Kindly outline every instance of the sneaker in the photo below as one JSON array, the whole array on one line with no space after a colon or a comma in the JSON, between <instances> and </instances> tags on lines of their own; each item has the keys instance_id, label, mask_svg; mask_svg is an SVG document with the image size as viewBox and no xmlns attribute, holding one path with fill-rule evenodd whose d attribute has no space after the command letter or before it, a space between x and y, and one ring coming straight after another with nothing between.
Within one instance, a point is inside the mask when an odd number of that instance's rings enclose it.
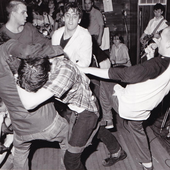
<instances>
[{"instance_id":1,"label":"sneaker","mask_svg":"<svg viewBox=\"0 0 170 170\"><path fill-rule=\"evenodd\" d=\"M126 158L127 156L126 152L123 150L121 150L121 153L119 157L112 157L112 154L109 155L111 156L103 160L102 165L105 166L105 167L114 165L115 163Z\"/></svg>"},{"instance_id":2,"label":"sneaker","mask_svg":"<svg viewBox=\"0 0 170 170\"><path fill-rule=\"evenodd\" d=\"M153 165L153 163L151 167L146 167L141 163L138 164L142 165L143 169L144 170L154 170Z\"/></svg>"},{"instance_id":3,"label":"sneaker","mask_svg":"<svg viewBox=\"0 0 170 170\"><path fill-rule=\"evenodd\" d=\"M110 129L114 128L113 121L111 120L107 120L106 123L105 129L106 127L106 129Z\"/></svg>"},{"instance_id":4,"label":"sneaker","mask_svg":"<svg viewBox=\"0 0 170 170\"><path fill-rule=\"evenodd\" d=\"M143 166L143 170L153 170L153 166L149 167L150 168Z\"/></svg>"}]
</instances>

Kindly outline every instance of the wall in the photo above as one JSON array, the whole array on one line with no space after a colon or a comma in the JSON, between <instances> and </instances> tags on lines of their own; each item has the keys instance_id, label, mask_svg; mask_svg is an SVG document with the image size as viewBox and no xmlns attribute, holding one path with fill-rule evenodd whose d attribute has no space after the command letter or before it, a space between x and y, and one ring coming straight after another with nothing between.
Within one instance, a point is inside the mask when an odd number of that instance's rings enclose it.
<instances>
[{"instance_id":1,"label":"wall","mask_svg":"<svg viewBox=\"0 0 170 170\"><path fill-rule=\"evenodd\" d=\"M136 62L137 42L136 44L137 38L137 0L112 0L113 7L113 11L111 12L104 12L104 14L106 18L106 26L109 27L110 31L110 36L111 42L112 44L112 36L117 32L123 35L125 42L129 49L129 52L132 64L135 64ZM103 10L102 8L103 0L99 0L95 1L95 3L99 8L99 9ZM125 14L124 12L125 10Z\"/></svg>"}]
</instances>

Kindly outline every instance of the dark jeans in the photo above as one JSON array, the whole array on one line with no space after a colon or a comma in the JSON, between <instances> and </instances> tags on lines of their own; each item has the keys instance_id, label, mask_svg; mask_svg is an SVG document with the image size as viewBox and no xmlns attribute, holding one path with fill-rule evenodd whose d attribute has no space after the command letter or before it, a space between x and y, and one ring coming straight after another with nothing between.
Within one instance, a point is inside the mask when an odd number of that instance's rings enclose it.
<instances>
[{"instance_id":1,"label":"dark jeans","mask_svg":"<svg viewBox=\"0 0 170 170\"><path fill-rule=\"evenodd\" d=\"M101 140L104 143L111 154L117 153L121 146L119 144L117 140L113 134L103 126L100 126L97 134L97 138ZM82 153L71 153L68 151L66 151L64 159L65 161L65 166L67 166L66 169L73 170L85 170L85 168L82 164L80 160L81 154Z\"/></svg>"},{"instance_id":2,"label":"dark jeans","mask_svg":"<svg viewBox=\"0 0 170 170\"><path fill-rule=\"evenodd\" d=\"M121 146L120 145L114 135L108 130L103 126L100 126L99 129L97 136L97 138L101 140L106 146L108 150L111 154L117 153Z\"/></svg>"},{"instance_id":3,"label":"dark jeans","mask_svg":"<svg viewBox=\"0 0 170 170\"><path fill-rule=\"evenodd\" d=\"M83 151L91 142L98 129L97 128L98 116L94 113L86 110L81 113L76 114L74 111L70 119L70 123L69 142L68 140L69 146L67 151L66 149L66 152L64 156L64 163L67 170L84 170L85 168L82 163L81 160L81 155Z\"/></svg>"}]
</instances>

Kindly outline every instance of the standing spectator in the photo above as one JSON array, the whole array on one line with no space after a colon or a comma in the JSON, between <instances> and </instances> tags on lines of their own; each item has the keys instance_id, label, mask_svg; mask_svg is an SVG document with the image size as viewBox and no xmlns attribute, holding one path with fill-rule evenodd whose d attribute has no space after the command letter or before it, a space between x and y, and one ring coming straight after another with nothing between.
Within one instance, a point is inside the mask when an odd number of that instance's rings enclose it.
<instances>
[{"instance_id":1,"label":"standing spectator","mask_svg":"<svg viewBox=\"0 0 170 170\"><path fill-rule=\"evenodd\" d=\"M55 0L49 0L48 3L49 12L48 13L52 18L53 16L54 11L55 12L56 7ZM53 19L54 19L54 18L53 17Z\"/></svg>"},{"instance_id":2,"label":"standing spectator","mask_svg":"<svg viewBox=\"0 0 170 170\"><path fill-rule=\"evenodd\" d=\"M0 29L0 33L5 37L6 37L5 41L8 39L16 39L20 42L24 44L34 45L35 44L51 44L51 42L48 38L44 38L42 34L40 34L36 28L30 23L26 22L27 16L27 7L23 0L12 0L7 4L6 8L8 19L7 23Z\"/></svg>"},{"instance_id":3,"label":"standing spectator","mask_svg":"<svg viewBox=\"0 0 170 170\"><path fill-rule=\"evenodd\" d=\"M94 1L92 0L84 0L85 7L85 11L84 15L86 15L86 17L83 17L82 23L87 23L84 25L86 25L89 31L92 36L93 46L93 53L95 56L100 67L103 68L109 68L110 66L110 62L109 57L100 47L100 46L102 43L102 39L104 28L104 22L102 13L97 9L94 6Z\"/></svg>"},{"instance_id":4,"label":"standing spectator","mask_svg":"<svg viewBox=\"0 0 170 170\"><path fill-rule=\"evenodd\" d=\"M64 10L64 3L62 2L58 2L56 6L55 13L54 11L53 17L55 21L54 30L54 31L61 27L65 25L64 20L63 22Z\"/></svg>"},{"instance_id":5,"label":"standing spectator","mask_svg":"<svg viewBox=\"0 0 170 170\"><path fill-rule=\"evenodd\" d=\"M88 28L88 29L90 33L95 39L100 47L101 43L102 45L102 39L104 28L104 22L102 14L98 9L94 8L94 4L93 0L86 0L84 1L85 3L85 9L88 14L89 12L90 22Z\"/></svg>"},{"instance_id":6,"label":"standing spectator","mask_svg":"<svg viewBox=\"0 0 170 170\"><path fill-rule=\"evenodd\" d=\"M124 40L122 36L119 34L115 34L113 37L113 43L114 43L111 48L110 55L110 59L113 66L120 66L118 65L125 66L131 66L131 64L130 60L127 46L124 44Z\"/></svg>"}]
</instances>

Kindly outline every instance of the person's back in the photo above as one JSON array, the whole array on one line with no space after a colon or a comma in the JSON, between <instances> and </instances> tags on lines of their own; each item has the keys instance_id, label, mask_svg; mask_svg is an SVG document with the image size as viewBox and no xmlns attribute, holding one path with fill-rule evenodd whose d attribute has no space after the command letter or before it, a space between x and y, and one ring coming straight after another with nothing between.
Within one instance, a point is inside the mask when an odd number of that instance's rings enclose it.
<instances>
[{"instance_id":1,"label":"person's back","mask_svg":"<svg viewBox=\"0 0 170 170\"><path fill-rule=\"evenodd\" d=\"M16 133L20 135L35 133L48 126L53 120L57 113L52 103L49 102L48 104L29 112L25 109L19 97L14 79L12 73L9 68L6 62L8 54L5 52L8 51L13 45L13 40L9 40L6 44L0 46L1 55L0 60L0 81L0 95L3 101L7 107L12 121L12 125L15 132ZM41 121L41 125L40 123L36 124L40 121Z\"/></svg>"}]
</instances>

